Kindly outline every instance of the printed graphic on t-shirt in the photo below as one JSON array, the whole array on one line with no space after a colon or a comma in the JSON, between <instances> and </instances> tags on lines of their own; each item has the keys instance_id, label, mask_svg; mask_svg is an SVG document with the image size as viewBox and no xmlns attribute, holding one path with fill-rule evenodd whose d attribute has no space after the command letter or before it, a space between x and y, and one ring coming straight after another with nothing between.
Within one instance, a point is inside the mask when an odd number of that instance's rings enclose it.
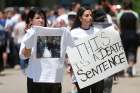
<instances>
[{"instance_id":1,"label":"printed graphic on t-shirt","mask_svg":"<svg viewBox=\"0 0 140 93\"><path fill-rule=\"evenodd\" d=\"M60 50L61 40L61 36L38 36L37 39L37 46L36 50L37 48L36 57L39 58L60 58Z\"/></svg>"}]
</instances>

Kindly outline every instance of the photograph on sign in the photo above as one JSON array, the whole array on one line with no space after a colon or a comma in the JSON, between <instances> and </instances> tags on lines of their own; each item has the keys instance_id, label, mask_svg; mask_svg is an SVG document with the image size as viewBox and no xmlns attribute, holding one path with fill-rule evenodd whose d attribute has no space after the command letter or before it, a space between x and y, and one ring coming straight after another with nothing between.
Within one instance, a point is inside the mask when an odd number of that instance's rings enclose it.
<instances>
[{"instance_id":1,"label":"photograph on sign","mask_svg":"<svg viewBox=\"0 0 140 93\"><path fill-rule=\"evenodd\" d=\"M39 27L33 27L32 30L33 28L32 38L30 40L28 39L26 40L26 44L29 41L31 42L27 44L31 44L33 45L32 48L33 49L32 54L32 59L34 62L32 63L36 65L36 66L33 72L33 73L37 75L34 78L34 82L61 82L63 78L64 63L64 59L66 52L65 50L67 46L68 45L64 43L69 41L68 40L67 38L69 37L68 34L71 34L64 29L62 28L57 28Z\"/></svg>"},{"instance_id":2,"label":"photograph on sign","mask_svg":"<svg viewBox=\"0 0 140 93\"><path fill-rule=\"evenodd\" d=\"M60 58L60 48L61 40L61 36L37 36L37 49L36 54L37 52L37 58Z\"/></svg>"}]
</instances>

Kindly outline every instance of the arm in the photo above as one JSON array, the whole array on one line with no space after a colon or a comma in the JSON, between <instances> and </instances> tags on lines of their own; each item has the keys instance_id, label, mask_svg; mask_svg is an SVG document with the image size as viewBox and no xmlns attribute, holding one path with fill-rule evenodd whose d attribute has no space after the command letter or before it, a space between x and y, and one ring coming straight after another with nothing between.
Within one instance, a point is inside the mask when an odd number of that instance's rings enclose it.
<instances>
[{"instance_id":1,"label":"arm","mask_svg":"<svg viewBox=\"0 0 140 93\"><path fill-rule=\"evenodd\" d=\"M31 56L32 48L34 44L34 40L33 42L34 38L34 33L26 33L23 38L22 42L21 43L19 54L21 59L27 59Z\"/></svg>"},{"instance_id":2,"label":"arm","mask_svg":"<svg viewBox=\"0 0 140 93\"><path fill-rule=\"evenodd\" d=\"M22 41L20 48L19 55L21 59L28 59L31 55L31 49L28 49L26 48L24 43Z\"/></svg>"},{"instance_id":3,"label":"arm","mask_svg":"<svg viewBox=\"0 0 140 93\"><path fill-rule=\"evenodd\" d=\"M29 58L31 55L31 49L27 49L26 46L24 49L23 47L22 54L27 58Z\"/></svg>"},{"instance_id":4,"label":"arm","mask_svg":"<svg viewBox=\"0 0 140 93\"><path fill-rule=\"evenodd\" d=\"M72 67L69 61L69 59L66 53L65 58L66 71L71 77L73 73Z\"/></svg>"}]
</instances>

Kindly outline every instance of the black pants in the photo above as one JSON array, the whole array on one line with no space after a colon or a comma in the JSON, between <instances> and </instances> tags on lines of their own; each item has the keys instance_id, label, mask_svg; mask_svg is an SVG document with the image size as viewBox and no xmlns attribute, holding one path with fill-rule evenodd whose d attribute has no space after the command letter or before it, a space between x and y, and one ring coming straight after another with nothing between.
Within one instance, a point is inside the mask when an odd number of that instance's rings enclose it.
<instances>
[{"instance_id":1,"label":"black pants","mask_svg":"<svg viewBox=\"0 0 140 93\"><path fill-rule=\"evenodd\" d=\"M113 76L112 76L110 77L109 77L105 79L104 80L104 93L112 93L112 89L113 81Z\"/></svg>"},{"instance_id":2,"label":"black pants","mask_svg":"<svg viewBox=\"0 0 140 93\"><path fill-rule=\"evenodd\" d=\"M104 80L103 80L101 81L100 81L96 83L82 89L79 88L78 83L75 83L78 91L78 93L99 93L103 93L104 87ZM91 91L92 92L90 92L90 91Z\"/></svg>"},{"instance_id":3,"label":"black pants","mask_svg":"<svg viewBox=\"0 0 140 93\"><path fill-rule=\"evenodd\" d=\"M3 59L3 55L0 51L0 73L3 69L4 71L4 64Z\"/></svg>"},{"instance_id":4,"label":"black pants","mask_svg":"<svg viewBox=\"0 0 140 93\"><path fill-rule=\"evenodd\" d=\"M27 78L27 93L61 93L62 90L61 83L39 83L33 82L33 80L29 78Z\"/></svg>"}]
</instances>

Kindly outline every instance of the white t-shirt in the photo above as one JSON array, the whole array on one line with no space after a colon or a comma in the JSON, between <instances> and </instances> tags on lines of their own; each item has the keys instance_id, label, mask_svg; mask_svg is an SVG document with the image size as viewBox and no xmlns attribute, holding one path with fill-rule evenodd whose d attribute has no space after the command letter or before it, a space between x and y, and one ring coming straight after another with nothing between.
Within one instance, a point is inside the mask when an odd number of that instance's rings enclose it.
<instances>
[{"instance_id":1,"label":"white t-shirt","mask_svg":"<svg viewBox=\"0 0 140 93\"><path fill-rule=\"evenodd\" d=\"M91 29L85 30L79 27L71 30L71 35L74 40L81 38L87 37L88 36L93 35L99 31L99 29L94 27L89 28Z\"/></svg>"},{"instance_id":2,"label":"white t-shirt","mask_svg":"<svg viewBox=\"0 0 140 93\"><path fill-rule=\"evenodd\" d=\"M15 25L13 30L12 35L14 39L15 43L20 44L22 40L22 39L25 34L26 23L24 21L20 21L22 22L19 22Z\"/></svg>"},{"instance_id":3,"label":"white t-shirt","mask_svg":"<svg viewBox=\"0 0 140 93\"><path fill-rule=\"evenodd\" d=\"M20 57L26 59L22 53L22 49L25 47L28 48L32 48L31 56L29 62L29 64L27 70L27 75L28 77L33 79L34 82L39 82L54 83L58 83L62 81L63 73L64 60L67 46L71 45L71 36L70 31L65 28L57 28L39 27L35 27L30 29L29 29L25 35L22 42L20 50ZM50 57L42 56L45 54L43 54L46 50L44 49L49 49L50 52L51 50L51 57L49 56ZM55 44L52 43L49 43L49 41L57 41L57 44L58 42L57 46L55 46L56 42ZM40 51L44 50L43 51L43 52ZM47 40L47 44L46 42ZM46 53L48 53L47 51Z\"/></svg>"}]
</instances>

